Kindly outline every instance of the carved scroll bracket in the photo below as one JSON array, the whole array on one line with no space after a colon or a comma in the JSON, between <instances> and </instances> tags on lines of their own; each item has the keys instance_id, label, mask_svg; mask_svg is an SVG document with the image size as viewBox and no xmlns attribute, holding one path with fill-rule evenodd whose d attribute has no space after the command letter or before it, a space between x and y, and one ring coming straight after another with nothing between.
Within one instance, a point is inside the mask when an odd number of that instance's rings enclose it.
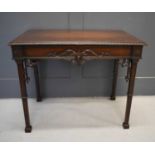
<instances>
[{"instance_id":1,"label":"carved scroll bracket","mask_svg":"<svg viewBox=\"0 0 155 155\"><path fill-rule=\"evenodd\" d=\"M126 82L128 82L130 77L130 75L131 63L130 59L121 59L120 58L119 63L122 67L127 67L127 73L125 77Z\"/></svg>"},{"instance_id":2,"label":"carved scroll bracket","mask_svg":"<svg viewBox=\"0 0 155 155\"><path fill-rule=\"evenodd\" d=\"M25 76L26 82L29 83L30 81L30 76L28 74L28 67L35 67L33 66L37 65L37 61L32 60L28 59L26 59L25 61L24 59L24 64Z\"/></svg>"},{"instance_id":3,"label":"carved scroll bracket","mask_svg":"<svg viewBox=\"0 0 155 155\"><path fill-rule=\"evenodd\" d=\"M24 60L24 67L25 77L26 83L29 83L30 79L30 76L29 78L27 67L28 67L27 62L27 60Z\"/></svg>"},{"instance_id":4,"label":"carved scroll bracket","mask_svg":"<svg viewBox=\"0 0 155 155\"><path fill-rule=\"evenodd\" d=\"M75 64L81 65L82 64L88 59L101 58L107 56L111 56L111 53L108 51L102 51L98 52L91 49L73 50L75 49L67 49L62 52L49 52L48 57L53 58L57 58L62 59L71 60L72 63Z\"/></svg>"}]
</instances>

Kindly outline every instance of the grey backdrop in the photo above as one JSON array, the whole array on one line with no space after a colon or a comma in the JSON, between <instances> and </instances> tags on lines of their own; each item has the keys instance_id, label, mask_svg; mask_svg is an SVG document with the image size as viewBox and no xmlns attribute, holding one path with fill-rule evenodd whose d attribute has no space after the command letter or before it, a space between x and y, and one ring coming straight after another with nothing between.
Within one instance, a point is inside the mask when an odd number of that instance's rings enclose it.
<instances>
[{"instance_id":1,"label":"grey backdrop","mask_svg":"<svg viewBox=\"0 0 155 155\"><path fill-rule=\"evenodd\" d=\"M147 42L149 46L144 48L143 53L143 58L140 62L138 68L135 89L135 95L151 95L155 94L155 43L154 45L155 37L155 13L0 13L0 97L3 98L15 97L19 97L19 86L16 65L14 61L12 60L10 47L8 46L8 42L26 30L34 28L68 29L122 29L127 31L133 34ZM88 62L81 67L73 65L68 62L62 61L51 61L45 62L43 61L39 67L40 71L41 81L41 88L43 97L58 96L56 97L65 96L109 96L111 91L112 69L112 61L92 61ZM126 90L127 85L124 79L126 69L122 69L120 66L118 85L117 90L117 95L125 95L127 91ZM29 73L31 77L31 81L28 87L29 96L34 97L35 95L34 79L32 70L30 68Z\"/></svg>"}]
</instances>

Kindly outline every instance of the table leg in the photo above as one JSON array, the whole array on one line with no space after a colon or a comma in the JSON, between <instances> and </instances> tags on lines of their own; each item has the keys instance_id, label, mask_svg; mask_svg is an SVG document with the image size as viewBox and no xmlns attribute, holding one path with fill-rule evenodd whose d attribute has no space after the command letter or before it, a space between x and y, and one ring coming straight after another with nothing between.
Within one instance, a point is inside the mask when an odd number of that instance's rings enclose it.
<instances>
[{"instance_id":1,"label":"table leg","mask_svg":"<svg viewBox=\"0 0 155 155\"><path fill-rule=\"evenodd\" d=\"M131 107L133 94L134 90L134 85L136 73L138 60L137 59L133 60L135 59L131 60L131 65L130 76L128 88L127 99L126 107L125 118L123 123L123 127L124 129L128 129L129 127L129 120Z\"/></svg>"},{"instance_id":2,"label":"table leg","mask_svg":"<svg viewBox=\"0 0 155 155\"><path fill-rule=\"evenodd\" d=\"M114 64L113 75L113 79L112 88L112 92L110 98L111 100L115 100L116 96L116 91L117 83L118 73L119 61L117 58L115 61L114 59Z\"/></svg>"},{"instance_id":3,"label":"table leg","mask_svg":"<svg viewBox=\"0 0 155 155\"><path fill-rule=\"evenodd\" d=\"M39 77L39 73L37 64L36 64L33 66L34 70L35 82L36 90L37 100L38 102L42 100L40 90Z\"/></svg>"},{"instance_id":4,"label":"table leg","mask_svg":"<svg viewBox=\"0 0 155 155\"><path fill-rule=\"evenodd\" d=\"M25 119L25 123L26 127L25 128L25 132L31 132L32 128L30 124L29 112L28 105L27 96L26 85L25 72L24 67L23 60L16 60L18 71L19 80L20 84L20 88L22 101L24 114Z\"/></svg>"}]
</instances>

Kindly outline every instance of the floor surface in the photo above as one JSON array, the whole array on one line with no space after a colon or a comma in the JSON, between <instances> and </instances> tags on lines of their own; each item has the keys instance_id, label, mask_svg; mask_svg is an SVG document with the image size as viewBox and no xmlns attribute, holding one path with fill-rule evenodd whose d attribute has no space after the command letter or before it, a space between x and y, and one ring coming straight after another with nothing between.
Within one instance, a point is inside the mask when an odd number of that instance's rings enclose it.
<instances>
[{"instance_id":1,"label":"floor surface","mask_svg":"<svg viewBox=\"0 0 155 155\"><path fill-rule=\"evenodd\" d=\"M35 99L29 99L29 103L31 123L33 127L32 133L24 133L24 121L22 105L20 99L0 99L0 141L155 141L155 96L134 96L131 112L130 123L130 129L126 130L121 127L124 117L125 108L126 102L126 97L117 97L116 101L112 101L107 97L64 98L53 98L45 99L41 102L36 102Z\"/></svg>"}]
</instances>

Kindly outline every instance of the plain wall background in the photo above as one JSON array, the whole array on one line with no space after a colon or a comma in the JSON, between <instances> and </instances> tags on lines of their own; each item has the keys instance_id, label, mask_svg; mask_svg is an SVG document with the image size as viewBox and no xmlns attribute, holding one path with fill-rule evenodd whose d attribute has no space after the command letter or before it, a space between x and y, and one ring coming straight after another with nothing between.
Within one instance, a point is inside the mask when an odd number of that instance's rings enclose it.
<instances>
[{"instance_id":1,"label":"plain wall background","mask_svg":"<svg viewBox=\"0 0 155 155\"><path fill-rule=\"evenodd\" d=\"M155 95L155 46L154 42L155 38L155 13L91 13L86 13L0 13L0 98L19 97L20 95L16 64L12 59L10 46L9 48L8 43L10 41L20 34L29 29L35 28L68 29L122 29L134 35L147 42L149 46L143 48L143 59L139 62L135 86L135 95ZM47 97L76 96L109 96L111 91L111 86L113 65L113 61L90 61L86 63L80 67L64 61L44 61L39 65L41 80L40 78L42 93L43 97ZM127 91L127 84L125 81L124 77L126 73L126 68L122 68L120 66L118 83L117 90L117 95L125 95ZM29 69L29 73L31 78L31 81L28 86L28 92L30 97L35 97L34 77L31 69Z\"/></svg>"}]
</instances>

